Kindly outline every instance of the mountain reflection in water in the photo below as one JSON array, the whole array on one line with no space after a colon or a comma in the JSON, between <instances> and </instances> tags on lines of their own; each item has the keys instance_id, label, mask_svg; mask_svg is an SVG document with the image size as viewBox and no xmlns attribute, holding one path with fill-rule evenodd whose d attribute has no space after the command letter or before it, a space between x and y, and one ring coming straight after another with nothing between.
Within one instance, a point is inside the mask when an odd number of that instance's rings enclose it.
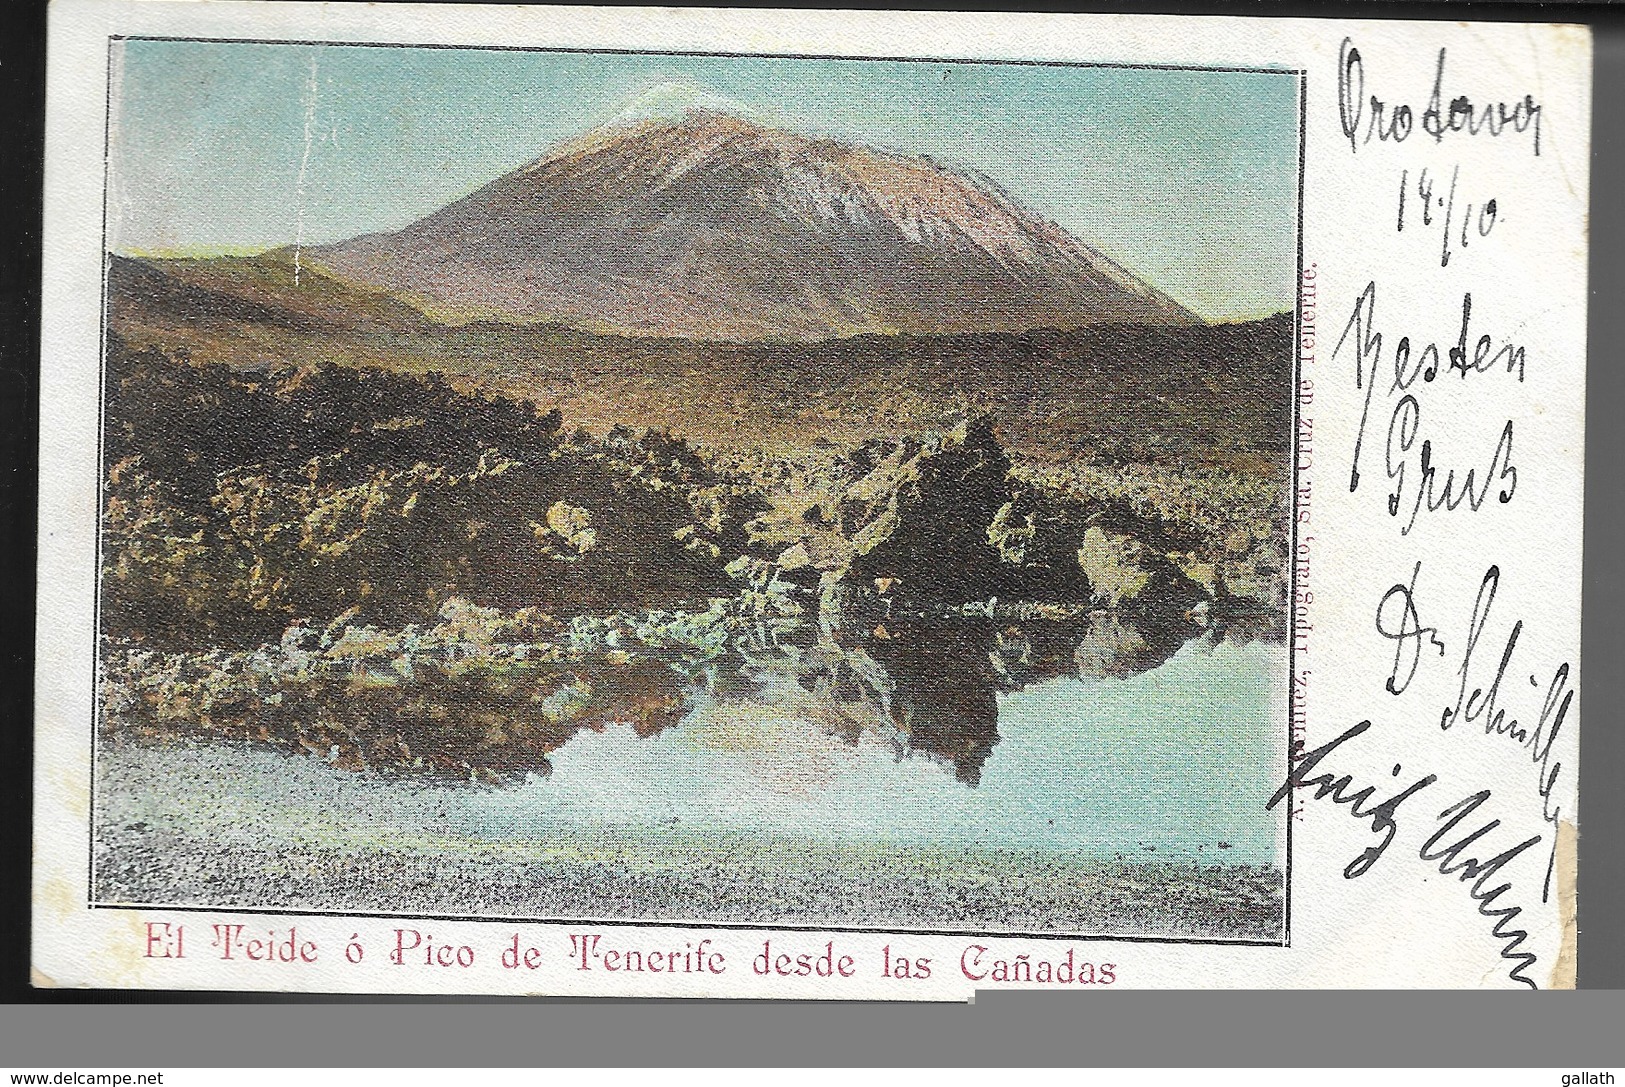
<instances>
[{"instance_id":1,"label":"mountain reflection in water","mask_svg":"<svg viewBox=\"0 0 1625 1087\"><path fill-rule=\"evenodd\" d=\"M1245 629L1203 630L1186 619L1140 620L1103 612L1077 619L1006 622L978 617L887 622L857 633L797 626L740 647L737 656L711 661L698 671L690 700L724 708L747 706L797 717L854 747L867 738L885 743L898 759L922 756L946 766L961 783L975 787L999 739L999 696L1066 675L1084 680L1131 677L1159 667L1194 637L1245 642L1252 637ZM644 720L638 734L648 736L659 730Z\"/></svg>"},{"instance_id":2,"label":"mountain reflection in water","mask_svg":"<svg viewBox=\"0 0 1625 1087\"><path fill-rule=\"evenodd\" d=\"M803 624L745 633L707 653L640 649L444 672L419 655L414 674L389 684L360 670L268 707L335 729L373 720L379 746L361 773L248 745L109 745L97 765L113 786L97 827L118 849L230 851L231 867L106 864L97 870L105 896L120 901L221 902L220 872L230 872L230 902L323 903L352 909L379 898L431 911L466 907L473 886L492 910L509 916L671 916L944 926L1270 936L1279 926L1278 881L1262 872L1283 862L1282 821L1264 806L1285 765L1286 648L1267 634L1184 622L1154 625L1104 613L1071 621L970 618L878 622L856 631ZM483 749L443 753L509 769L498 788L469 788L466 779L388 773L386 738L422 759L436 737ZM335 876L313 876L291 893L287 850L332 854ZM354 882L355 851L387 857L378 889ZM246 855L262 850L266 874L242 883Z\"/></svg>"},{"instance_id":3,"label":"mountain reflection in water","mask_svg":"<svg viewBox=\"0 0 1625 1087\"><path fill-rule=\"evenodd\" d=\"M550 754L552 776L517 786L482 833L507 834L514 825L540 840L593 827L654 836L672 847L734 833L754 842L810 841L975 850L1031 849L1100 859L1268 865L1279 859L1279 820L1264 807L1285 763L1285 647L1235 628L1191 634L1191 623L1148 629L1125 617L1100 614L1073 622L966 619L878 624L862 631L787 628L705 662L675 665L690 710L679 724L645 736L612 724L581 731Z\"/></svg>"}]
</instances>

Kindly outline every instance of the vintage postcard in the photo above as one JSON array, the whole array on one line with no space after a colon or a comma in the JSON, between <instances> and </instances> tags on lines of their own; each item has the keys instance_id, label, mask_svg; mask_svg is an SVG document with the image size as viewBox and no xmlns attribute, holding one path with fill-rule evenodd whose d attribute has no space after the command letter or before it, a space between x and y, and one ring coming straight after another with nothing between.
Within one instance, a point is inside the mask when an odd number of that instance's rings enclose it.
<instances>
[{"instance_id":1,"label":"vintage postcard","mask_svg":"<svg viewBox=\"0 0 1625 1087\"><path fill-rule=\"evenodd\" d=\"M981 987L1572 986L1590 38L1576 27L1224 19L81 0L53 8L48 116L34 947L37 985L211 989L965 1000Z\"/></svg>"}]
</instances>

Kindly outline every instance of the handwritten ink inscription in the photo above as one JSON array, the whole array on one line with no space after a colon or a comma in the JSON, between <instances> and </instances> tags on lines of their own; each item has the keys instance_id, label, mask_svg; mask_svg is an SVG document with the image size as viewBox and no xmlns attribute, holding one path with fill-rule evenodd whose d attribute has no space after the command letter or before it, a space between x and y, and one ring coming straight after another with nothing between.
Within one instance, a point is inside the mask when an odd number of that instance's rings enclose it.
<instances>
[{"instance_id":1,"label":"handwritten ink inscription","mask_svg":"<svg viewBox=\"0 0 1625 1087\"><path fill-rule=\"evenodd\" d=\"M1475 103L1471 97L1463 94L1444 101L1447 48L1439 49L1428 104L1421 112L1421 130L1438 144L1453 135L1500 137L1507 133L1528 134L1534 156L1540 154L1542 106L1529 93L1509 104L1505 101ZM1374 94L1366 97L1364 59L1350 38L1344 38L1340 50L1338 77L1338 105L1342 131L1353 153L1372 141L1402 143L1412 135L1416 124L1416 110L1406 102L1389 102Z\"/></svg>"},{"instance_id":2,"label":"handwritten ink inscription","mask_svg":"<svg viewBox=\"0 0 1625 1087\"><path fill-rule=\"evenodd\" d=\"M1430 571L1456 568L1473 545L1462 540L1504 531L1508 522L1483 520L1530 490L1518 469L1534 451L1520 428L1521 397L1541 373L1522 302L1485 304L1489 260L1521 230L1529 229L1484 166L1499 158L1526 183L1528 159L1541 156L1545 105L1533 94L1464 94L1464 83L1480 90L1485 73L1469 58L1439 47L1428 72L1399 95L1368 83L1367 73L1390 72L1345 37L1337 59L1337 124L1352 157L1384 145L1407 150L1393 168L1395 250L1373 250L1390 262L1367 277L1350 304L1322 299L1347 315L1330 358L1350 367L1360 412L1349 454L1348 492L1355 495L1380 470L1383 525L1405 541L1423 520L1442 519L1454 542L1415 546L1372 612L1372 626L1387 663L1380 687L1401 709L1398 727L1378 728L1382 713L1355 712L1363 719L1318 746L1294 720L1294 742L1287 779L1269 800L1270 809L1300 795L1330 804L1367 825L1373 839L1342 868L1345 879L1364 877L1405 836L1430 870L1465 884L1475 913L1488 920L1509 980L1533 989L1537 957L1515 883L1513 862L1544 845L1548 854L1541 900L1549 902L1566 787L1559 742L1575 696L1571 662L1536 665L1540 644L1523 619L1492 614L1505 578L1500 564L1487 564L1469 608L1464 596L1457 618L1437 616L1430 598ZM1407 767L1382 750L1430 732L1493 745L1447 765ZM1431 273L1408 277L1403 317L1379 314L1379 299L1395 295L1391 260L1412 261L1415 239L1438 241ZM1535 771L1529 798L1498 776L1489 787L1474 778L1482 759L1494 763L1506 743L1523 749ZM1429 162L1427 156L1460 148L1476 142L1471 174L1458 162ZM1542 827L1519 827L1512 813L1532 809L1539 802ZM1339 770L1343 758L1392 770ZM1514 509L1535 505L1531 495Z\"/></svg>"},{"instance_id":3,"label":"handwritten ink inscription","mask_svg":"<svg viewBox=\"0 0 1625 1087\"><path fill-rule=\"evenodd\" d=\"M1434 437L1423 437L1423 411L1415 386L1435 382L1442 368L1463 378L1500 369L1524 381L1527 353L1524 345L1482 334L1469 352L1472 294L1464 291L1456 342L1442 352L1437 341L1429 341L1418 351L1408 334L1396 341L1390 359L1392 377L1386 395L1398 395L1389 416L1383 462L1390 487L1386 506L1390 517L1404 516L1400 535L1410 534L1421 512L1451 511L1465 505L1474 512L1483 507L1493 493L1500 504L1510 503L1516 491L1518 473L1514 461L1514 420L1506 419L1486 462L1465 468L1458 480L1457 469L1439 464ZM1332 354L1338 357L1353 334L1356 387L1364 393L1349 479L1349 491L1356 492L1360 485L1366 434L1383 360L1383 333L1376 328L1377 282L1372 279L1358 297ZM1450 433L1459 433L1466 419L1448 419Z\"/></svg>"}]
</instances>

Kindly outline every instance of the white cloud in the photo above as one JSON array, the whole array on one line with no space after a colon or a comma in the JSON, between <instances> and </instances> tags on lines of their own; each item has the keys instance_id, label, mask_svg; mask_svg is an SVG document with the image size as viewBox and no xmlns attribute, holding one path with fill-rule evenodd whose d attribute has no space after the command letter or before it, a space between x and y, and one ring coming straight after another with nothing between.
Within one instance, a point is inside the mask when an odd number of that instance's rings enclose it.
<instances>
[{"instance_id":1,"label":"white cloud","mask_svg":"<svg viewBox=\"0 0 1625 1087\"><path fill-rule=\"evenodd\" d=\"M658 118L676 118L691 110L699 109L726 113L743 118L759 121L764 120L761 111L743 102L726 97L698 83L687 80L664 80L653 85L635 95L615 113L614 120L620 122Z\"/></svg>"}]
</instances>

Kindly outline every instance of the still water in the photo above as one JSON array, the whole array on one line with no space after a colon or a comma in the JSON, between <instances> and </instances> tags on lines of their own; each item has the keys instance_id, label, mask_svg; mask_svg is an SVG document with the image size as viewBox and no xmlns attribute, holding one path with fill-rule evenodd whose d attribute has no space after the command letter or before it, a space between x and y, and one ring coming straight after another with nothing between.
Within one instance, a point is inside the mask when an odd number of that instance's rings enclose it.
<instances>
[{"instance_id":1,"label":"still water","mask_svg":"<svg viewBox=\"0 0 1625 1087\"><path fill-rule=\"evenodd\" d=\"M469 800L470 833L540 835L569 824L648 830L684 837L718 830L755 836L825 842L1052 850L1099 859L1280 864L1280 813L1264 809L1285 768L1285 648L1257 641L1243 644L1193 639L1153 668L1123 676L1072 674L978 686L974 673L941 671L956 662L935 660L915 676L864 651L832 661L758 662L728 682L704 679L689 692L690 710L677 724L647 736L620 725L577 733L551 755L552 774Z\"/></svg>"},{"instance_id":2,"label":"still water","mask_svg":"<svg viewBox=\"0 0 1625 1087\"><path fill-rule=\"evenodd\" d=\"M98 758L96 895L106 902L557 918L569 917L1146 934L1272 939L1280 935L1283 812L1264 809L1284 771L1286 650L1274 642L1148 630L1097 616L1082 625L954 623L845 633L804 629L700 659L568 665L564 687L558 670L522 668L483 688L448 675L438 696L471 699L497 722L511 722L573 697L601 716L562 720L534 769L493 787L380 769L347 770L318 758L244 742L112 744ZM439 690L423 674L388 698ZM319 696L359 705L363 693L340 687Z\"/></svg>"}]
</instances>

